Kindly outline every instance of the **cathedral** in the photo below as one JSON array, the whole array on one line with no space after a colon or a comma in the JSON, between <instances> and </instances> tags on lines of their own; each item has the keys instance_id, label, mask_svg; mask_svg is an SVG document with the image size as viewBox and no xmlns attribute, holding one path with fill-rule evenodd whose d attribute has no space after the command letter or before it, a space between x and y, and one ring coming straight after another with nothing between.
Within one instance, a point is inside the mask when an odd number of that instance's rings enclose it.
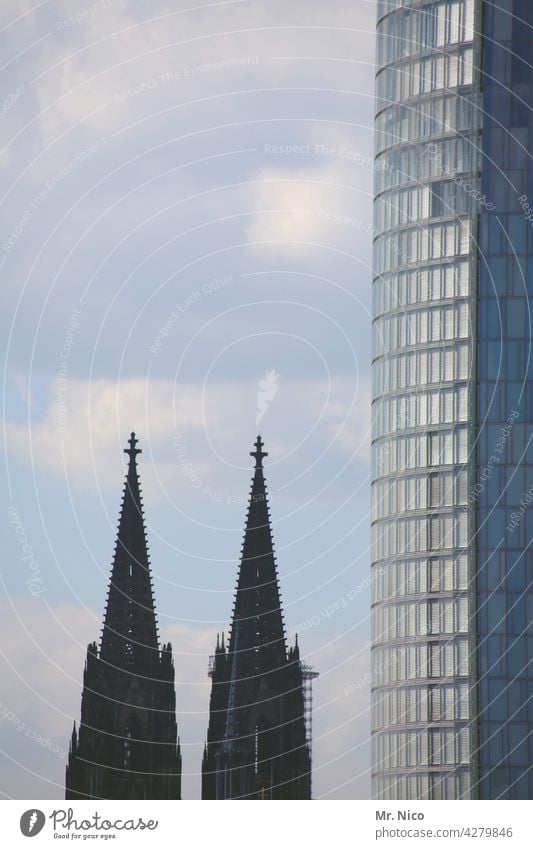
<instances>
[{"instance_id":1,"label":"cathedral","mask_svg":"<svg viewBox=\"0 0 533 849\"><path fill-rule=\"evenodd\" d=\"M304 711L304 669L300 659L298 642L287 650L263 465L265 453L259 436L251 456L256 459L236 590L230 638L226 649L223 638L217 644L210 671L212 682L209 726L202 767L202 799L276 799L295 800L311 798L311 756Z\"/></svg>"},{"instance_id":2,"label":"cathedral","mask_svg":"<svg viewBox=\"0 0 533 849\"><path fill-rule=\"evenodd\" d=\"M304 800L311 797L310 681L317 675L300 660L298 641L287 647L263 466L263 442L258 436L252 456L255 462L229 639L219 638L210 665L211 691L208 729L202 764L202 799L269 799ZM126 452L129 460L101 641L88 646L83 685L80 726L72 732L66 776L66 799L181 799L181 754L176 719L176 701L171 644L159 645L137 461L137 441L133 432Z\"/></svg>"},{"instance_id":3,"label":"cathedral","mask_svg":"<svg viewBox=\"0 0 533 849\"><path fill-rule=\"evenodd\" d=\"M171 644L159 645L137 461L137 440L132 432L127 453L129 461L100 647L95 642L88 645L84 676L79 732L73 730L66 773L66 799L181 799L181 754L177 733L174 671Z\"/></svg>"}]
</instances>

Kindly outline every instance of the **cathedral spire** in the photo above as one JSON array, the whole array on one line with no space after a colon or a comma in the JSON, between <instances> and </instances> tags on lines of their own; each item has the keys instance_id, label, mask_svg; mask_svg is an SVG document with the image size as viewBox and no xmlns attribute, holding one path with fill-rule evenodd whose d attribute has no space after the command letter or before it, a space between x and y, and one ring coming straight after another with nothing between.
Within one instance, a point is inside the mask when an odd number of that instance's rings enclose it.
<instances>
[{"instance_id":1,"label":"cathedral spire","mask_svg":"<svg viewBox=\"0 0 533 849\"><path fill-rule=\"evenodd\" d=\"M237 584L229 650L235 665L234 678L250 677L262 672L265 667L275 668L285 661L286 645L277 572L263 463L263 458L269 455L264 451L262 439L258 436L251 456L256 460L248 509Z\"/></svg>"},{"instance_id":2,"label":"cathedral spire","mask_svg":"<svg viewBox=\"0 0 533 849\"><path fill-rule=\"evenodd\" d=\"M217 643L216 662L211 667L212 687L207 747L203 760L202 798L207 799L249 798L262 799L310 799L310 754L305 726L302 664L292 651L288 654L283 618L263 462L268 454L259 435L251 454L255 462L239 568L228 650Z\"/></svg>"},{"instance_id":3,"label":"cathedral spire","mask_svg":"<svg viewBox=\"0 0 533 849\"><path fill-rule=\"evenodd\" d=\"M129 458L100 647L94 642L88 646L84 675L80 724L77 736L75 727L72 735L66 774L66 799L179 799L181 792L181 754L175 713L176 705L173 664L170 644L159 645L137 460L140 453L136 436L132 433L125 452Z\"/></svg>"},{"instance_id":4,"label":"cathedral spire","mask_svg":"<svg viewBox=\"0 0 533 849\"><path fill-rule=\"evenodd\" d=\"M140 485L136 457L141 453L135 433L131 433L128 447L123 451L130 457L123 496L101 643L101 655L102 659L120 668L148 666L153 653L158 651L158 637Z\"/></svg>"}]
</instances>

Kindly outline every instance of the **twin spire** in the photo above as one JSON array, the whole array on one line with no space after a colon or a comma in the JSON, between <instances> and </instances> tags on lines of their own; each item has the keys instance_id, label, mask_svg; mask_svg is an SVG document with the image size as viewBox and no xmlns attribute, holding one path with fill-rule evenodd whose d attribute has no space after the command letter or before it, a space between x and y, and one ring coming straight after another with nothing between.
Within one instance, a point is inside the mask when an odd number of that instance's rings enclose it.
<instances>
[{"instance_id":1,"label":"twin spire","mask_svg":"<svg viewBox=\"0 0 533 849\"><path fill-rule=\"evenodd\" d=\"M174 671L170 644L160 646L159 641L137 458L141 452L136 435L132 432L125 452L129 458L100 645L88 645L79 733L73 732L66 775L66 798L137 799L179 799L181 795L181 751L177 734ZM267 453L260 435L251 454L255 462L240 563L229 640L218 640L210 671L212 686L208 735L202 767L202 799L245 798L308 799L311 794L311 759L305 719L304 668L300 661L298 647L287 648L263 464Z\"/></svg>"},{"instance_id":2,"label":"twin spire","mask_svg":"<svg viewBox=\"0 0 533 849\"><path fill-rule=\"evenodd\" d=\"M159 650L159 644L141 491L136 458L141 452L136 435L133 431L123 452L130 458L124 488L101 642L101 658L119 668L131 667L144 668L150 665L151 655ZM269 455L263 450L264 444L259 434L251 455L255 460L255 472L244 544L243 559L249 559L255 568L254 586L261 573L263 589L261 596L264 601L270 600L273 616L281 621L279 602L263 470L263 458ZM238 590L239 607L249 608L246 615L253 616L256 600L240 598ZM250 569L250 574L244 576L246 584L253 575Z\"/></svg>"}]
</instances>

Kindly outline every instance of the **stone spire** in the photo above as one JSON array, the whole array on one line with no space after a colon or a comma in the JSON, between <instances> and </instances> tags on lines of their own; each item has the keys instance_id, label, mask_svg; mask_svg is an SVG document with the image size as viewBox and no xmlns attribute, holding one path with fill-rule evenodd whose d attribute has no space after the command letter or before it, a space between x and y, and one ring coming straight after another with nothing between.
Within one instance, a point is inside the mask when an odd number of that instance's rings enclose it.
<instances>
[{"instance_id":1,"label":"stone spire","mask_svg":"<svg viewBox=\"0 0 533 849\"><path fill-rule=\"evenodd\" d=\"M72 734L66 776L66 799L179 799L181 795L181 756L176 719L176 702L171 644L159 645L137 462L137 440L133 432L126 453L130 459L124 489L100 649L95 642L89 643L84 673L80 724L77 736L75 726Z\"/></svg>"},{"instance_id":2,"label":"stone spire","mask_svg":"<svg viewBox=\"0 0 533 849\"><path fill-rule=\"evenodd\" d=\"M213 681L207 747L204 753L202 794L204 799L254 798L259 799L310 799L310 753L305 729L302 667L297 653L287 650L263 462L267 455L259 435L251 454L255 463L238 575L228 650L218 644L210 672Z\"/></svg>"}]
</instances>

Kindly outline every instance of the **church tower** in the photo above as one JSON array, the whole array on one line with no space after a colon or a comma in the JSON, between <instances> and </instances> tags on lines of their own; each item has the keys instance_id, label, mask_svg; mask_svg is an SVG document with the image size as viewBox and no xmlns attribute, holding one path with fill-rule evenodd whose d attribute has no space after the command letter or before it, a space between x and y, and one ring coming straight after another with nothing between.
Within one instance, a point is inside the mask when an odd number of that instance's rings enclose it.
<instances>
[{"instance_id":1,"label":"church tower","mask_svg":"<svg viewBox=\"0 0 533 849\"><path fill-rule=\"evenodd\" d=\"M209 726L202 767L202 799L279 799L294 800L311 798L311 754L305 719L305 680L315 676L301 663L297 639L295 646L287 649L263 467L264 450L259 436L251 456L256 459L235 598L229 646L218 638L215 654L211 659L209 674L212 680Z\"/></svg>"},{"instance_id":2,"label":"church tower","mask_svg":"<svg viewBox=\"0 0 533 849\"><path fill-rule=\"evenodd\" d=\"M171 644L159 646L153 593L137 462L137 440L132 432L127 453L129 460L100 647L94 642L89 644L85 667L79 732L74 724L66 773L66 799L181 799L181 758L175 711L174 669Z\"/></svg>"}]
</instances>

